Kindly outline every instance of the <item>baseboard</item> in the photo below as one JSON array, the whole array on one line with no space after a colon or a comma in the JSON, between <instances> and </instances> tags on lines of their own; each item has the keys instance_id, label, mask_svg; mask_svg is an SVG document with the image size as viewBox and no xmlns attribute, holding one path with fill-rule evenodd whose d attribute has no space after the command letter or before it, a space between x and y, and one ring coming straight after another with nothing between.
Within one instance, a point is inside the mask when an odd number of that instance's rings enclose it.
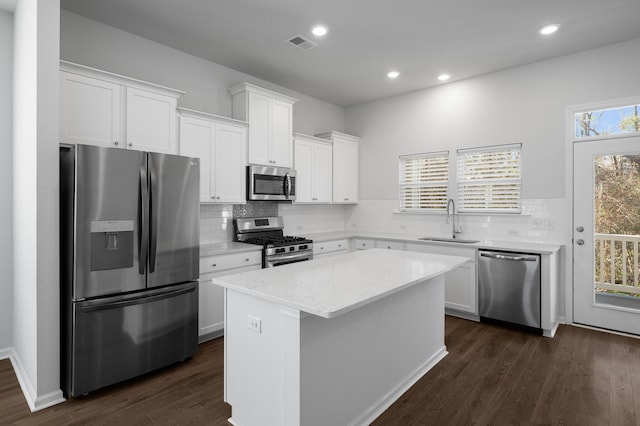
<instances>
[{"instance_id":1,"label":"baseboard","mask_svg":"<svg viewBox=\"0 0 640 426\"><path fill-rule=\"evenodd\" d=\"M0 358L8 351L9 353L7 357L10 359L12 365L21 389L29 407L32 413L65 401L61 390L57 390L43 395L38 396L31 383L20 359L16 352L13 348L0 352Z\"/></svg>"},{"instance_id":2,"label":"baseboard","mask_svg":"<svg viewBox=\"0 0 640 426\"><path fill-rule=\"evenodd\" d=\"M10 359L13 353L13 348L6 348L4 349L0 349L0 360L5 359Z\"/></svg>"},{"instance_id":3,"label":"baseboard","mask_svg":"<svg viewBox=\"0 0 640 426\"><path fill-rule=\"evenodd\" d=\"M405 379L368 409L351 422L350 425L369 425L395 402L421 378L449 353L444 346L414 371L404 378Z\"/></svg>"},{"instance_id":4,"label":"baseboard","mask_svg":"<svg viewBox=\"0 0 640 426\"><path fill-rule=\"evenodd\" d=\"M198 342L199 344L224 336L224 329L218 329L218 330L203 334L198 337Z\"/></svg>"}]
</instances>

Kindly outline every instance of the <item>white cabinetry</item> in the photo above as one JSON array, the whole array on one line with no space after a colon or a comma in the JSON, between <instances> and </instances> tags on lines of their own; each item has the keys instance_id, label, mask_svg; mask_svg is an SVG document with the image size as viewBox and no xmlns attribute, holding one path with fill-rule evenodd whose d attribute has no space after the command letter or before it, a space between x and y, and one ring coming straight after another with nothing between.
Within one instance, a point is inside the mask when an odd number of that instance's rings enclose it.
<instances>
[{"instance_id":1,"label":"white cabinetry","mask_svg":"<svg viewBox=\"0 0 640 426\"><path fill-rule=\"evenodd\" d=\"M293 104L298 100L248 83L243 83L230 88L229 92L232 96L232 112L233 118L249 122L248 151L249 163L254 164L291 168L293 164L293 143L292 136L293 130L292 119Z\"/></svg>"},{"instance_id":2,"label":"white cabinetry","mask_svg":"<svg viewBox=\"0 0 640 426\"><path fill-rule=\"evenodd\" d=\"M450 272L445 275L445 305L447 312L455 315L457 311L463 313L462 317L474 316L478 315L476 270L477 260L477 250L474 248L456 247L441 245L434 245L406 242L406 251L412 251L446 255L467 257L473 259L473 263L468 263Z\"/></svg>"},{"instance_id":3,"label":"white cabinetry","mask_svg":"<svg viewBox=\"0 0 640 426\"><path fill-rule=\"evenodd\" d=\"M326 133L318 134L317 137L329 139L333 142L333 203L358 203L358 164L359 138L354 136L338 132L333 131Z\"/></svg>"},{"instance_id":4,"label":"white cabinetry","mask_svg":"<svg viewBox=\"0 0 640 426\"><path fill-rule=\"evenodd\" d=\"M364 250L374 248L374 240L357 238L355 239L354 240L354 246L353 248L357 250Z\"/></svg>"},{"instance_id":5,"label":"white cabinetry","mask_svg":"<svg viewBox=\"0 0 640 426\"><path fill-rule=\"evenodd\" d=\"M402 251L405 250L405 243L401 241L375 240L374 245L375 248L381 248L393 250L398 250Z\"/></svg>"},{"instance_id":6,"label":"white cabinetry","mask_svg":"<svg viewBox=\"0 0 640 426\"><path fill-rule=\"evenodd\" d=\"M80 143L108 147L126 148L163 153L178 154L176 125L177 117L176 108L178 99L184 92L164 87L72 63L61 61L60 82L60 142L65 143Z\"/></svg>"},{"instance_id":7,"label":"white cabinetry","mask_svg":"<svg viewBox=\"0 0 640 426\"><path fill-rule=\"evenodd\" d=\"M378 240L369 239L363 238L355 238L354 241L354 249L364 250L369 249L375 248L379 248L395 250L404 251L405 249L405 243L402 241Z\"/></svg>"},{"instance_id":8,"label":"white cabinetry","mask_svg":"<svg viewBox=\"0 0 640 426\"><path fill-rule=\"evenodd\" d=\"M238 273L261 268L262 256L261 251L227 254L204 257L200 259L199 300L199 340L202 342L222 335L224 328L224 292L222 287L215 285L211 281L213 277Z\"/></svg>"},{"instance_id":9,"label":"white cabinetry","mask_svg":"<svg viewBox=\"0 0 640 426\"><path fill-rule=\"evenodd\" d=\"M246 200L246 141L247 123L227 118L182 108L180 108L180 155L200 158L200 203L221 203L244 204Z\"/></svg>"},{"instance_id":10,"label":"white cabinetry","mask_svg":"<svg viewBox=\"0 0 640 426\"><path fill-rule=\"evenodd\" d=\"M339 239L341 240L336 240L320 242L314 242L313 251L314 258L328 257L329 256L349 252L349 243L347 239Z\"/></svg>"},{"instance_id":11,"label":"white cabinetry","mask_svg":"<svg viewBox=\"0 0 640 426\"><path fill-rule=\"evenodd\" d=\"M301 134L295 134L294 145L294 164L296 171L296 203L330 203L332 192L332 147L330 143L323 139Z\"/></svg>"}]
</instances>

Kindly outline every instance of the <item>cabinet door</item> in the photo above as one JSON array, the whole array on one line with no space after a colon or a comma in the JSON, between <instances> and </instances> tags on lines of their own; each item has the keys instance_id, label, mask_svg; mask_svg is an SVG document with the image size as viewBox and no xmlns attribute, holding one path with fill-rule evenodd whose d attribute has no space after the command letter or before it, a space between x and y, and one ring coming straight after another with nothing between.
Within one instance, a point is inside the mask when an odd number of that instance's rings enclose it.
<instances>
[{"instance_id":1,"label":"cabinet door","mask_svg":"<svg viewBox=\"0 0 640 426\"><path fill-rule=\"evenodd\" d=\"M345 175L347 165L346 150L346 143L341 141L335 140L333 146L333 203L346 203L348 200L348 196L347 179Z\"/></svg>"},{"instance_id":2,"label":"cabinet door","mask_svg":"<svg viewBox=\"0 0 640 426\"><path fill-rule=\"evenodd\" d=\"M350 142L346 142L344 145L346 162L345 163L344 177L345 181L343 183L346 189L345 198L346 198L345 202L350 203L358 203L358 166L359 162L358 153L358 143Z\"/></svg>"},{"instance_id":3,"label":"cabinet door","mask_svg":"<svg viewBox=\"0 0 640 426\"><path fill-rule=\"evenodd\" d=\"M476 249L443 245L438 245L415 243L408 242L406 245L406 250L411 251L456 256L469 257L474 261L447 273L445 276L445 307L451 309L477 315L478 311L477 298L476 261L476 257L477 253Z\"/></svg>"},{"instance_id":4,"label":"cabinet door","mask_svg":"<svg viewBox=\"0 0 640 426\"><path fill-rule=\"evenodd\" d=\"M207 121L191 118L181 117L180 122L180 154L189 157L195 157L200 159L200 201L204 203L212 201L212 179L213 179L211 166L213 153L214 129L213 124Z\"/></svg>"},{"instance_id":5,"label":"cabinet door","mask_svg":"<svg viewBox=\"0 0 640 426\"><path fill-rule=\"evenodd\" d=\"M126 133L127 147L138 150L172 154L178 154L175 131L176 111L177 100L173 97L134 88L127 88L126 118Z\"/></svg>"},{"instance_id":6,"label":"cabinet door","mask_svg":"<svg viewBox=\"0 0 640 426\"><path fill-rule=\"evenodd\" d=\"M468 264L455 269L446 274L445 279L445 307L451 309L477 314L476 278L476 264Z\"/></svg>"},{"instance_id":7,"label":"cabinet door","mask_svg":"<svg viewBox=\"0 0 640 426\"><path fill-rule=\"evenodd\" d=\"M317 202L330 203L332 198L332 149L331 145L317 144L315 146L313 158L314 184L314 197Z\"/></svg>"},{"instance_id":8,"label":"cabinet door","mask_svg":"<svg viewBox=\"0 0 640 426\"><path fill-rule=\"evenodd\" d=\"M66 72L60 72L60 141L64 143L79 143L107 147L124 147L121 128L122 109L121 104L121 85Z\"/></svg>"},{"instance_id":9,"label":"cabinet door","mask_svg":"<svg viewBox=\"0 0 640 426\"><path fill-rule=\"evenodd\" d=\"M273 166L270 156L270 139L271 128L270 124L271 120L271 99L260 94L254 93L249 93L248 116L247 120L250 124L249 129L249 163Z\"/></svg>"},{"instance_id":10,"label":"cabinet door","mask_svg":"<svg viewBox=\"0 0 640 426\"><path fill-rule=\"evenodd\" d=\"M241 204L246 203L246 129L244 128L218 123L216 126L215 143L214 164L213 171L215 184L212 196L215 196L215 201L228 203Z\"/></svg>"},{"instance_id":11,"label":"cabinet door","mask_svg":"<svg viewBox=\"0 0 640 426\"><path fill-rule=\"evenodd\" d=\"M295 158L296 180L296 203L306 203L314 201L313 186L313 144L308 142L296 140L295 145Z\"/></svg>"},{"instance_id":12,"label":"cabinet door","mask_svg":"<svg viewBox=\"0 0 640 426\"><path fill-rule=\"evenodd\" d=\"M273 165L281 167L292 167L292 162L293 158L292 154L293 150L292 137L292 105L288 103L276 100L272 100L272 118L271 141L271 153L270 157Z\"/></svg>"}]
</instances>

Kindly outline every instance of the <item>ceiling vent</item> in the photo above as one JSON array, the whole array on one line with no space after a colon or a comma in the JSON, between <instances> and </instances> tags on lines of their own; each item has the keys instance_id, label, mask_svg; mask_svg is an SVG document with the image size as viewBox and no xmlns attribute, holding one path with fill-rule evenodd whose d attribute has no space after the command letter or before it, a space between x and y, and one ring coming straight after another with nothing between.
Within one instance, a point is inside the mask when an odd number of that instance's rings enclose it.
<instances>
[{"instance_id":1,"label":"ceiling vent","mask_svg":"<svg viewBox=\"0 0 640 426\"><path fill-rule=\"evenodd\" d=\"M287 40L287 41L291 44L304 51L310 50L318 45L300 35L296 35L291 37Z\"/></svg>"}]
</instances>

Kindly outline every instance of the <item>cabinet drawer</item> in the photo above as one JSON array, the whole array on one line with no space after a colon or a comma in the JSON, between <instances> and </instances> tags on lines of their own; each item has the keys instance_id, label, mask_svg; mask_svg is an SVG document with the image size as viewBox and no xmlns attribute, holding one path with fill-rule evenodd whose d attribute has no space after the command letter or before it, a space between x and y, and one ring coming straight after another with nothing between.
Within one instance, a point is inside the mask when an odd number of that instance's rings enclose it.
<instances>
[{"instance_id":1,"label":"cabinet drawer","mask_svg":"<svg viewBox=\"0 0 640 426\"><path fill-rule=\"evenodd\" d=\"M343 240L327 241L319 243L314 243L314 247L313 250L315 255L320 255L326 253L334 252L339 251L344 251L348 250L348 243L346 239Z\"/></svg>"},{"instance_id":2,"label":"cabinet drawer","mask_svg":"<svg viewBox=\"0 0 640 426\"><path fill-rule=\"evenodd\" d=\"M376 240L374 244L375 248L382 248L387 249L404 251L405 247L404 246L404 242L400 241L394 241Z\"/></svg>"},{"instance_id":3,"label":"cabinet drawer","mask_svg":"<svg viewBox=\"0 0 640 426\"><path fill-rule=\"evenodd\" d=\"M355 239L354 242L354 249L370 249L374 248L374 242L373 240L365 239Z\"/></svg>"},{"instance_id":4,"label":"cabinet drawer","mask_svg":"<svg viewBox=\"0 0 640 426\"><path fill-rule=\"evenodd\" d=\"M244 267L252 265L260 265L262 262L262 251L253 251L251 252L247 252L230 254L204 257L200 259L200 274L216 272L240 267Z\"/></svg>"}]
</instances>

